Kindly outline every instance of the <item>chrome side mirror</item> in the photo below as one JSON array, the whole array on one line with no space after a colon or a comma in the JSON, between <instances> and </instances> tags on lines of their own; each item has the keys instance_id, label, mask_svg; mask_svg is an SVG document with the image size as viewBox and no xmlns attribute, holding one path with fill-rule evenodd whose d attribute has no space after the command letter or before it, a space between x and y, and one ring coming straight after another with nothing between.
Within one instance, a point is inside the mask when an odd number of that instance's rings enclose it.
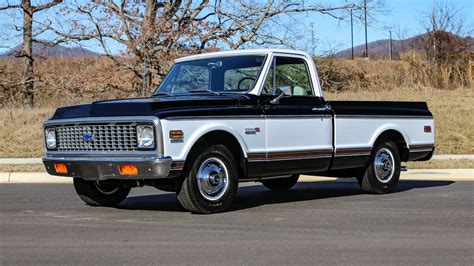
<instances>
[{"instance_id":1,"label":"chrome side mirror","mask_svg":"<svg viewBox=\"0 0 474 266\"><path fill-rule=\"evenodd\" d=\"M278 104L281 98L286 97L292 96L291 89L291 87L289 86L283 86L278 88L281 92L277 97L270 101L271 104Z\"/></svg>"}]
</instances>

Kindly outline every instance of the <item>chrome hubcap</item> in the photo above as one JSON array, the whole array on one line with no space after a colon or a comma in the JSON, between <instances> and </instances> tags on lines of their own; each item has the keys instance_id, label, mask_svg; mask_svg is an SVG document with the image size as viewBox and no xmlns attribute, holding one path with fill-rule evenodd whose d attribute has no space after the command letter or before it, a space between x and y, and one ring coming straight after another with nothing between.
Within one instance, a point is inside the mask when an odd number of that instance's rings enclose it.
<instances>
[{"instance_id":1,"label":"chrome hubcap","mask_svg":"<svg viewBox=\"0 0 474 266\"><path fill-rule=\"evenodd\" d=\"M389 182L393 176L394 175L395 165L394 159L392 154L389 149L385 148L383 148L379 150L375 156L374 164L376 177L380 182L385 183Z\"/></svg>"},{"instance_id":2,"label":"chrome hubcap","mask_svg":"<svg viewBox=\"0 0 474 266\"><path fill-rule=\"evenodd\" d=\"M210 201L217 201L224 195L227 190L229 183L228 175L228 171L224 163L218 158L213 157L204 161L199 168L197 172L197 182L199 190L202 196L206 199Z\"/></svg>"}]
</instances>

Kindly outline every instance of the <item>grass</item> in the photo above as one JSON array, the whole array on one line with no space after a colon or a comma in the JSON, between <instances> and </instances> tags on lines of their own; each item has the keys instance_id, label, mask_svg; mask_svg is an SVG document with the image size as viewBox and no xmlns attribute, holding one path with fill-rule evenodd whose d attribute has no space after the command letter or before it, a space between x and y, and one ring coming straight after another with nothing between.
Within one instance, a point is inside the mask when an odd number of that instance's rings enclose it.
<instances>
[{"instance_id":1,"label":"grass","mask_svg":"<svg viewBox=\"0 0 474 266\"><path fill-rule=\"evenodd\" d=\"M19 165L9 164L0 164L0 172L46 172L44 165L40 164L23 164Z\"/></svg>"},{"instance_id":2,"label":"grass","mask_svg":"<svg viewBox=\"0 0 474 266\"><path fill-rule=\"evenodd\" d=\"M40 157L43 152L43 134L42 123L53 114L54 108L5 108L0 110L0 121L2 126L0 130L0 157Z\"/></svg>"},{"instance_id":3,"label":"grass","mask_svg":"<svg viewBox=\"0 0 474 266\"><path fill-rule=\"evenodd\" d=\"M330 92L325 93L326 99L331 100L395 100L418 101L427 101L430 109L433 113L435 118L437 154L474 154L474 121L472 117L474 110L474 94L472 89L462 89L444 90L424 88L413 88L401 87L390 90L373 91L369 90L360 91ZM42 123L53 114L54 108L50 107L30 108L20 107L22 108L6 108L0 109L0 120L2 126L0 130L0 157L41 157L43 153L43 140Z\"/></svg>"}]
</instances>

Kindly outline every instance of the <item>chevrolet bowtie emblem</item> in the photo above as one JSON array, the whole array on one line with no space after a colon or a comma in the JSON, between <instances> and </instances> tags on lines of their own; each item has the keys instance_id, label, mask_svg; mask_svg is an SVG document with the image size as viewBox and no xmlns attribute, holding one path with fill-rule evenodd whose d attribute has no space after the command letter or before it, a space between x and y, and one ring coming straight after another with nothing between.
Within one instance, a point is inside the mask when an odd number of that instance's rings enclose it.
<instances>
[{"instance_id":1,"label":"chevrolet bowtie emblem","mask_svg":"<svg viewBox=\"0 0 474 266\"><path fill-rule=\"evenodd\" d=\"M84 141L87 142L91 142L93 139L93 135L91 134L85 134L82 136Z\"/></svg>"}]
</instances>

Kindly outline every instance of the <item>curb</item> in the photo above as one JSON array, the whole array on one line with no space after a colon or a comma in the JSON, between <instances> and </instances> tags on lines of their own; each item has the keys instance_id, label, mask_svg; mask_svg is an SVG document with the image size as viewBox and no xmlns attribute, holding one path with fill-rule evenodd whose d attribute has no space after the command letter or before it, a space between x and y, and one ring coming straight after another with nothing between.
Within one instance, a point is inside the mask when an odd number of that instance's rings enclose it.
<instances>
[{"instance_id":1,"label":"curb","mask_svg":"<svg viewBox=\"0 0 474 266\"><path fill-rule=\"evenodd\" d=\"M411 180L434 181L474 181L474 169L414 169L407 172L402 172L400 180ZM40 183L72 183L72 177L67 177L53 176L48 174L45 172L0 172L0 184L15 183L27 183L31 184ZM299 182L311 182L334 181L340 181L342 182L353 181L353 179L336 178L327 177L311 176L302 175L299 180Z\"/></svg>"},{"instance_id":2,"label":"curb","mask_svg":"<svg viewBox=\"0 0 474 266\"><path fill-rule=\"evenodd\" d=\"M45 172L0 172L0 184L7 183L72 183L72 178L68 177L53 176L48 174Z\"/></svg>"}]
</instances>

